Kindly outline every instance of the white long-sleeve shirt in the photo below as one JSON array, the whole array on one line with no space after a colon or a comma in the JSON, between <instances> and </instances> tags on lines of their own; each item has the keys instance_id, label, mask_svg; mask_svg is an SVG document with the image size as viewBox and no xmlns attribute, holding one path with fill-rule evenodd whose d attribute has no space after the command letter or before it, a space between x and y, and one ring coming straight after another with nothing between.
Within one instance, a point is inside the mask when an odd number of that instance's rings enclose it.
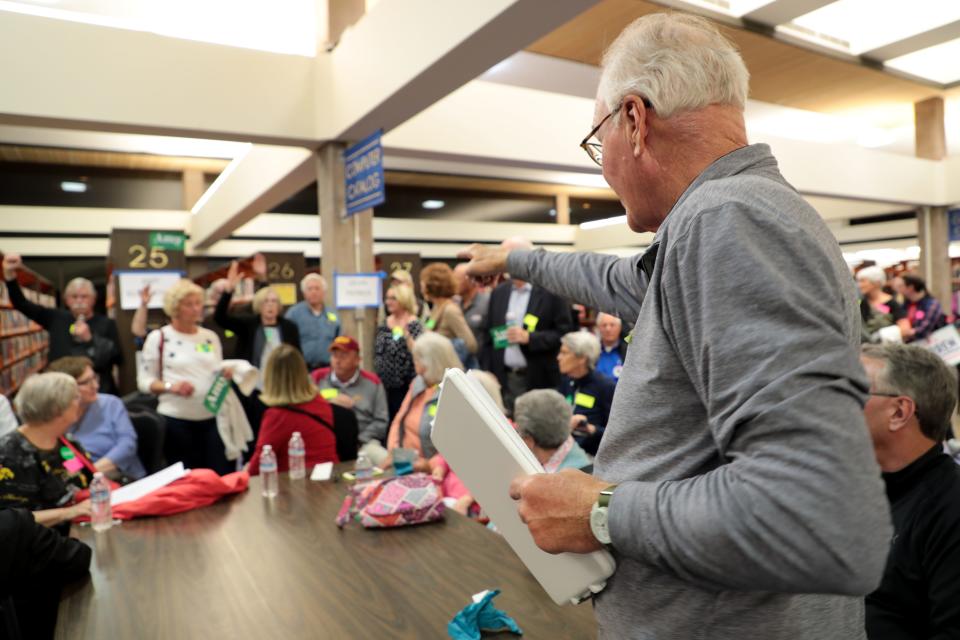
<instances>
[{"instance_id":1,"label":"white long-sleeve shirt","mask_svg":"<svg viewBox=\"0 0 960 640\"><path fill-rule=\"evenodd\" d=\"M150 393L150 385L157 380L173 383L184 381L190 382L194 388L193 395L186 397L171 393L164 393L159 396L158 412L162 415L185 420L206 420L214 417L203 405L203 399L213 382L222 359L222 348L218 337L213 331L200 327L192 334L182 333L168 325L150 333L143 346L141 364L137 375L139 389L145 393ZM163 345L162 372L160 368L160 331L164 336Z\"/></svg>"}]
</instances>

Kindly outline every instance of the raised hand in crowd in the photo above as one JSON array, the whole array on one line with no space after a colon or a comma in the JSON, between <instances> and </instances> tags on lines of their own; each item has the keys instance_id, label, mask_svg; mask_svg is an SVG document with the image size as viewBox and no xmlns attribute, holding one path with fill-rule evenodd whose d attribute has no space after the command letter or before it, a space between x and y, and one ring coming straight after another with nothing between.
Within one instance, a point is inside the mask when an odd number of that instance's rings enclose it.
<instances>
[{"instance_id":1,"label":"raised hand in crowd","mask_svg":"<svg viewBox=\"0 0 960 640\"><path fill-rule=\"evenodd\" d=\"M140 290L139 294L141 303L141 306L146 307L148 306L151 296L150 286L148 283L144 288Z\"/></svg>"}]
</instances>

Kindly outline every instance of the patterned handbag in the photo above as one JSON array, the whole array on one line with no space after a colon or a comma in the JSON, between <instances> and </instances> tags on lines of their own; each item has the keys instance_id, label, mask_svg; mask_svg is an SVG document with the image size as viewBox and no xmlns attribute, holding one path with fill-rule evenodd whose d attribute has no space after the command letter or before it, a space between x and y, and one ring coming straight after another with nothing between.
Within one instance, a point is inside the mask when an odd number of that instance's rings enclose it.
<instances>
[{"instance_id":1,"label":"patterned handbag","mask_svg":"<svg viewBox=\"0 0 960 640\"><path fill-rule=\"evenodd\" d=\"M337 527L342 527L352 519L356 519L366 528L378 528L397 527L443 520L445 507L441 490L436 482L430 475L423 473L414 474L364 483L355 485L345 499L336 518Z\"/></svg>"}]
</instances>

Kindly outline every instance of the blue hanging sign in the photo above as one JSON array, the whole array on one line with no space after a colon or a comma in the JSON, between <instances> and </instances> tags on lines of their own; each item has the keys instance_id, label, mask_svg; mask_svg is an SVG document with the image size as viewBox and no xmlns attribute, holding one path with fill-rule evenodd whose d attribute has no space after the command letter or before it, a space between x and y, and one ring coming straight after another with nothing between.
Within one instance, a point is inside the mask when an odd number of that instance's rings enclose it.
<instances>
[{"instance_id":1,"label":"blue hanging sign","mask_svg":"<svg viewBox=\"0 0 960 640\"><path fill-rule=\"evenodd\" d=\"M381 129L344 151L346 210L347 217L385 202L385 184L383 170L383 155L381 143Z\"/></svg>"},{"instance_id":2,"label":"blue hanging sign","mask_svg":"<svg viewBox=\"0 0 960 640\"><path fill-rule=\"evenodd\" d=\"M948 218L949 230L949 242L960 241L960 209L953 209L948 212L949 220Z\"/></svg>"}]
</instances>

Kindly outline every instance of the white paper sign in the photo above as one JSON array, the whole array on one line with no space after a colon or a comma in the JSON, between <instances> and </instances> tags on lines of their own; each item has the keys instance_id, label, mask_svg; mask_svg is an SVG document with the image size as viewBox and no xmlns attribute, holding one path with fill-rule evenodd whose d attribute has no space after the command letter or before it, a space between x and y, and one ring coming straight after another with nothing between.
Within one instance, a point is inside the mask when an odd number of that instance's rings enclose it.
<instances>
[{"instance_id":1,"label":"white paper sign","mask_svg":"<svg viewBox=\"0 0 960 640\"><path fill-rule=\"evenodd\" d=\"M334 278L335 296L335 307L340 308L354 308L379 307L382 301L381 289L382 281L380 274L374 273L365 273L363 274L335 274Z\"/></svg>"},{"instance_id":2,"label":"white paper sign","mask_svg":"<svg viewBox=\"0 0 960 640\"><path fill-rule=\"evenodd\" d=\"M934 332L925 340L920 344L940 357L950 366L955 366L960 364L960 334L953 325L948 325Z\"/></svg>"},{"instance_id":3,"label":"white paper sign","mask_svg":"<svg viewBox=\"0 0 960 640\"><path fill-rule=\"evenodd\" d=\"M164 296L167 290L175 284L183 277L183 273L179 271L117 271L120 303L120 308L124 310L135 310L141 305L140 293L146 285L150 286L151 296L147 308L154 309L162 308Z\"/></svg>"},{"instance_id":4,"label":"white paper sign","mask_svg":"<svg viewBox=\"0 0 960 640\"><path fill-rule=\"evenodd\" d=\"M187 474L182 462L179 462L151 475L117 489L111 492L111 506L115 506L144 497L150 493L166 486Z\"/></svg>"}]
</instances>

